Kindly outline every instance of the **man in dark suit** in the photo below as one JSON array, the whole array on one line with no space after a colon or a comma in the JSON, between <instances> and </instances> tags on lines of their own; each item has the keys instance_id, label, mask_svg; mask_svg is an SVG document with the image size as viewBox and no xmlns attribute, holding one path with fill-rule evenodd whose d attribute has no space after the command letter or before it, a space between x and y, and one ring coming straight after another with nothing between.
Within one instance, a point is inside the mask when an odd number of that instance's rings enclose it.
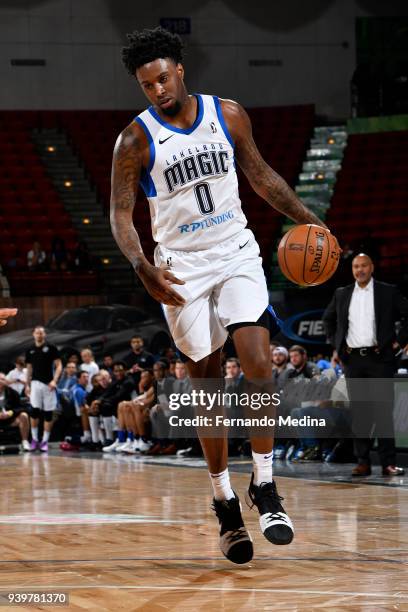
<instances>
[{"instance_id":1,"label":"man in dark suit","mask_svg":"<svg viewBox=\"0 0 408 612\"><path fill-rule=\"evenodd\" d=\"M377 433L379 454L382 466L383 475L393 476L403 474L404 470L396 465L396 456L393 423L393 377L395 369L395 356L408 341L408 300L402 296L395 286L374 280L372 277L374 266L370 257L364 254L359 254L352 260L352 270L356 283L337 289L323 316L327 336L329 341L337 351L343 363L353 415L354 447L358 462L352 473L353 476L367 476L371 474L370 452L373 433ZM361 378L382 379L381 383L373 383L362 386ZM396 321L401 321L401 327L397 338L395 327ZM383 380L388 378L389 384Z\"/></svg>"}]
</instances>

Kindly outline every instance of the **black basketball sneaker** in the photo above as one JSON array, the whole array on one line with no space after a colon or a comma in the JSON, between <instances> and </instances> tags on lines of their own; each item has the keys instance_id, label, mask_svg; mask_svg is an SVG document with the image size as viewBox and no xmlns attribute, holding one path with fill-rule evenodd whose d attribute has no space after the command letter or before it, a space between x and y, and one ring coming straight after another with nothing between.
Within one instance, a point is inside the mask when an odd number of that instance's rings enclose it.
<instances>
[{"instance_id":1,"label":"black basketball sneaker","mask_svg":"<svg viewBox=\"0 0 408 612\"><path fill-rule=\"evenodd\" d=\"M229 500L224 500L220 501L214 499L212 507L215 512L220 524L220 548L225 557L234 563L239 564L243 564L249 562L253 556L253 549L252 540L244 525L241 513L241 505L235 491L234 493L235 497Z\"/></svg>"},{"instance_id":2,"label":"black basketball sneaker","mask_svg":"<svg viewBox=\"0 0 408 612\"><path fill-rule=\"evenodd\" d=\"M263 483L259 486L254 485L254 474L252 474L251 482L246 497L246 502L251 509L256 506L260 515L259 523L264 536L268 540L273 544L282 545L288 544L292 541L294 534L293 524L281 504L282 497L278 494L275 482Z\"/></svg>"}]
</instances>

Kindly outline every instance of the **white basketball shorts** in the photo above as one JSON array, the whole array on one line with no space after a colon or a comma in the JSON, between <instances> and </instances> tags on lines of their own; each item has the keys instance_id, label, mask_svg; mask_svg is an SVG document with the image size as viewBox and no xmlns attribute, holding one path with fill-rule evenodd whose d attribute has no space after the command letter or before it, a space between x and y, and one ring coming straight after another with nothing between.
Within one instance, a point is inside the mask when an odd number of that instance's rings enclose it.
<instances>
[{"instance_id":1,"label":"white basketball shorts","mask_svg":"<svg viewBox=\"0 0 408 612\"><path fill-rule=\"evenodd\" d=\"M197 362L223 346L228 334L226 327L231 324L243 322L256 322L268 306L268 292L258 245L251 230L245 228L235 236L207 250L190 252L170 250L159 244L155 250L155 265L171 270L177 278L185 281L185 285L171 285L175 290L186 299L186 304L181 307L163 305L163 310L171 333L177 348L194 361Z\"/></svg>"},{"instance_id":2,"label":"white basketball shorts","mask_svg":"<svg viewBox=\"0 0 408 612\"><path fill-rule=\"evenodd\" d=\"M55 390L51 390L48 385L40 381L32 380L30 387L31 387L30 394L30 403L33 408L35 408L46 411L54 411L57 406L57 395Z\"/></svg>"}]
</instances>

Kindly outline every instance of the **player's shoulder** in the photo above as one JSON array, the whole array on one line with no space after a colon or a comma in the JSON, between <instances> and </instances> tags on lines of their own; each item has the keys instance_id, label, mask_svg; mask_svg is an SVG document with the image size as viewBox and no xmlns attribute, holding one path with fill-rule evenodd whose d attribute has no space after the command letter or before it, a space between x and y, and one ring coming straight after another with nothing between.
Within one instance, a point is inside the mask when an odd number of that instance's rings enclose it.
<instances>
[{"instance_id":1,"label":"player's shoulder","mask_svg":"<svg viewBox=\"0 0 408 612\"><path fill-rule=\"evenodd\" d=\"M134 119L121 131L117 137L115 145L115 150L122 149L129 150L142 147L147 144L146 134L141 125Z\"/></svg>"},{"instance_id":2,"label":"player's shoulder","mask_svg":"<svg viewBox=\"0 0 408 612\"><path fill-rule=\"evenodd\" d=\"M227 98L219 98L215 96L213 97L218 100L224 113L226 112L235 114L238 116L247 115L242 105L238 102L234 100Z\"/></svg>"}]
</instances>

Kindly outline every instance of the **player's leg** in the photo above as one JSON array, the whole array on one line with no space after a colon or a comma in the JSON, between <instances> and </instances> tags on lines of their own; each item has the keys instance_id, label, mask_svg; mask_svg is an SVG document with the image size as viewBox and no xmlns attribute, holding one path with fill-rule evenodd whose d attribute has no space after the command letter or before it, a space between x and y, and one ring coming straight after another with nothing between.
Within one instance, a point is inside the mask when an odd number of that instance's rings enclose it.
<instances>
[{"instance_id":1,"label":"player's leg","mask_svg":"<svg viewBox=\"0 0 408 612\"><path fill-rule=\"evenodd\" d=\"M44 423L43 436L40 445L40 450L43 452L48 452L48 443L52 429L53 423L53 409L45 409L45 407L43 411Z\"/></svg>"},{"instance_id":2,"label":"player's leg","mask_svg":"<svg viewBox=\"0 0 408 612\"><path fill-rule=\"evenodd\" d=\"M293 538L293 524L283 509L272 474L273 429L261 436L252 433L250 437L251 441L253 461L253 472L249 489L248 496L252 505L256 505L260 514L260 526L265 537L274 544L289 544ZM232 337L248 386L248 392L267 393L272 396L275 391L272 381L272 373L269 352L269 343L270 337L269 330L261 326L247 326L233 325ZM268 408L268 412L274 415L274 411L271 397L271 404Z\"/></svg>"},{"instance_id":3,"label":"player's leg","mask_svg":"<svg viewBox=\"0 0 408 612\"><path fill-rule=\"evenodd\" d=\"M22 441L22 445L23 451L27 452L31 450L30 443L29 445L28 439L30 427L29 418L26 412L21 412L16 418L12 425L19 427L19 429Z\"/></svg>"},{"instance_id":4,"label":"player's leg","mask_svg":"<svg viewBox=\"0 0 408 612\"><path fill-rule=\"evenodd\" d=\"M44 422L43 433L42 440L40 444L40 450L43 452L48 452L48 443L53 425L53 415L57 405L57 395L55 389L51 389L44 383L39 383L41 386L41 408L43 412Z\"/></svg>"},{"instance_id":5,"label":"player's leg","mask_svg":"<svg viewBox=\"0 0 408 612\"><path fill-rule=\"evenodd\" d=\"M41 396L41 390L40 385L42 384L37 381L32 381L30 388L30 398L31 410L30 415L31 437L32 437L31 448L32 451L39 449L39 425L40 409L42 401Z\"/></svg>"},{"instance_id":6,"label":"player's leg","mask_svg":"<svg viewBox=\"0 0 408 612\"><path fill-rule=\"evenodd\" d=\"M211 438L200 436L200 441L207 464L214 495L213 508L220 523L220 548L226 558L237 564L249 562L253 556L252 540L244 525L241 513L241 505L238 497L231 487L228 469L228 446L227 435ZM191 379L221 379L220 348L210 355L197 362L189 360L185 363Z\"/></svg>"}]
</instances>

